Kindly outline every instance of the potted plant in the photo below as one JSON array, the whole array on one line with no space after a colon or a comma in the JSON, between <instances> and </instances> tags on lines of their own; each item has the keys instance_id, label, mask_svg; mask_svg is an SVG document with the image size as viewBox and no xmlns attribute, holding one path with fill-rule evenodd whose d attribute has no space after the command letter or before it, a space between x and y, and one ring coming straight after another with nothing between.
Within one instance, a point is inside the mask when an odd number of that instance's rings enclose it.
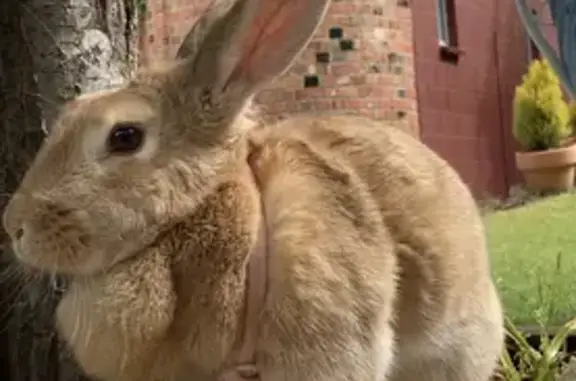
<instances>
[{"instance_id":1,"label":"potted plant","mask_svg":"<svg viewBox=\"0 0 576 381\"><path fill-rule=\"evenodd\" d=\"M516 152L516 161L517 167L523 174L528 188L534 191L564 191L572 188L574 183L576 160L576 146L570 138L571 132L569 108L563 97L558 78L553 70L545 60L534 60L530 66L528 73L524 75L522 84L516 87L513 114L513 134L522 147L521 151Z\"/></svg>"}]
</instances>

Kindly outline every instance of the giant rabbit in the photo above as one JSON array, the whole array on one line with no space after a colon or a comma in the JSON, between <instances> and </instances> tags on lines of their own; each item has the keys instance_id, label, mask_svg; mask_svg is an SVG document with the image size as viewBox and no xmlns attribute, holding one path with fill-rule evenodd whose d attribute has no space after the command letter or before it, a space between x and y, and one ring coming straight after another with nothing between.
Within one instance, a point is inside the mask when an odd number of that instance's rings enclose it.
<instances>
[{"instance_id":1,"label":"giant rabbit","mask_svg":"<svg viewBox=\"0 0 576 381\"><path fill-rule=\"evenodd\" d=\"M357 116L311 114L287 118L268 125L255 113L251 100L255 93L285 71L313 35L329 6L330 0L227 0L214 3L185 39L173 65L141 71L123 87L80 97L65 107L5 211L3 222L19 261L26 266L69 277L70 285L57 310L58 329L86 373L104 381L198 381L258 378L268 381L489 381L503 344L502 309L491 275L482 221L470 192L453 169L423 144L394 126Z\"/></svg>"}]
</instances>

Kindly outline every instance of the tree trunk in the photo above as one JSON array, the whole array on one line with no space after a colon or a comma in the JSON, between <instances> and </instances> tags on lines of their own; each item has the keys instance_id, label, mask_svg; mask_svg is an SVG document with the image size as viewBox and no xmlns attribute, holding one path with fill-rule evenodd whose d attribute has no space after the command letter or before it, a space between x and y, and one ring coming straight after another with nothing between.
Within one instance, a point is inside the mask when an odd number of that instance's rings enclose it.
<instances>
[{"instance_id":1,"label":"tree trunk","mask_svg":"<svg viewBox=\"0 0 576 381\"><path fill-rule=\"evenodd\" d=\"M45 120L48 127L57 111L57 106L79 94L103 89L119 84L130 74L134 67L137 50L135 34L137 22L135 2L140 0L27 0L22 3L24 31L31 46L33 60Z\"/></svg>"},{"instance_id":2,"label":"tree trunk","mask_svg":"<svg viewBox=\"0 0 576 381\"><path fill-rule=\"evenodd\" d=\"M28 166L62 104L79 94L111 87L120 83L130 74L137 64L137 27L139 23L139 4L143 4L143 0L0 0L0 126L2 133L0 140L0 186L0 213ZM0 276L0 379L8 381L68 381L84 379L55 333L53 322L53 312L64 285L61 279L47 278L28 284L14 275L14 264L7 249L8 239L2 231L2 249Z\"/></svg>"}]
</instances>

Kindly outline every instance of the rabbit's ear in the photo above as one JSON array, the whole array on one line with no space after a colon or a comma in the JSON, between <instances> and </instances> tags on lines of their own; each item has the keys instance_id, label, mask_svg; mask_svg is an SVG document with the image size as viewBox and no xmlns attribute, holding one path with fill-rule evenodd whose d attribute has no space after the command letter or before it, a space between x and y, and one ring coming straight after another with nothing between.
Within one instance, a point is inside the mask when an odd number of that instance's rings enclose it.
<instances>
[{"instance_id":1,"label":"rabbit's ear","mask_svg":"<svg viewBox=\"0 0 576 381\"><path fill-rule=\"evenodd\" d=\"M180 57L191 53L187 76L191 74L189 83L195 87L201 86L204 92L202 96L209 92L213 103L232 110L242 106L247 99L262 86L284 72L309 41L325 13L330 0L238 0L219 16L217 9L210 12L217 17L210 27L203 26L189 34L185 40L185 44L191 41L197 44L194 55L184 44L179 53Z\"/></svg>"}]
</instances>

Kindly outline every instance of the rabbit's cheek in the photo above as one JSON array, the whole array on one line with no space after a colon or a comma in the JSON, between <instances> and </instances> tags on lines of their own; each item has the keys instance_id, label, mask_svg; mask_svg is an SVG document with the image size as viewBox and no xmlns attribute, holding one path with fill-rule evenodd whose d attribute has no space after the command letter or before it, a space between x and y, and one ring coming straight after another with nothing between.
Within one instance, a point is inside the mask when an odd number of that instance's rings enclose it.
<instances>
[{"instance_id":1,"label":"rabbit's cheek","mask_svg":"<svg viewBox=\"0 0 576 381\"><path fill-rule=\"evenodd\" d=\"M104 251L97 249L92 249L79 252L82 257L77 259L76 263L71 263L70 272L74 274L78 274L86 276L92 275L108 267L109 267L106 254Z\"/></svg>"},{"instance_id":2,"label":"rabbit's cheek","mask_svg":"<svg viewBox=\"0 0 576 381\"><path fill-rule=\"evenodd\" d=\"M92 238L90 244L92 250L100 249L107 254L108 267L133 255L149 244L151 240L155 238L148 227L144 218L136 211L117 207L114 209L110 209L108 213L94 213L91 219L91 222L87 224L88 232Z\"/></svg>"}]
</instances>

